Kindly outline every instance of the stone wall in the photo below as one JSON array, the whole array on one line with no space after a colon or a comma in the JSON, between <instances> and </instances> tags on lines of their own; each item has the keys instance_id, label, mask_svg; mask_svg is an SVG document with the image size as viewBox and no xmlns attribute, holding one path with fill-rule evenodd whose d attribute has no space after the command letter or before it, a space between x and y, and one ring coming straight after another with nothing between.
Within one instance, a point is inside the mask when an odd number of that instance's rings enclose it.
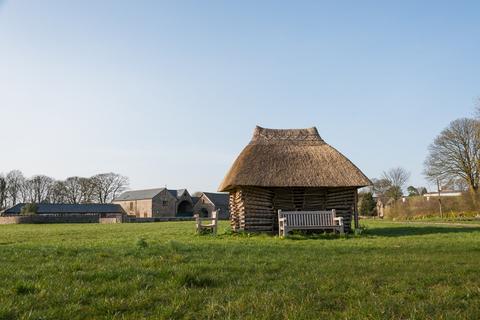
<instances>
[{"instance_id":1,"label":"stone wall","mask_svg":"<svg viewBox=\"0 0 480 320\"><path fill-rule=\"evenodd\" d=\"M119 204L128 215L134 215L138 217L152 217L152 200L150 199L145 199L143 200L118 201L116 201L112 202L115 204Z\"/></svg>"},{"instance_id":2,"label":"stone wall","mask_svg":"<svg viewBox=\"0 0 480 320\"><path fill-rule=\"evenodd\" d=\"M99 223L102 224L109 224L122 223L122 217L120 216L116 216L118 217L103 217L99 218Z\"/></svg>"},{"instance_id":3,"label":"stone wall","mask_svg":"<svg viewBox=\"0 0 480 320\"><path fill-rule=\"evenodd\" d=\"M88 215L82 214L69 214L67 215L40 215L18 216L12 216L0 217L0 224L40 224L63 223L99 223L99 215L97 214Z\"/></svg>"}]
</instances>

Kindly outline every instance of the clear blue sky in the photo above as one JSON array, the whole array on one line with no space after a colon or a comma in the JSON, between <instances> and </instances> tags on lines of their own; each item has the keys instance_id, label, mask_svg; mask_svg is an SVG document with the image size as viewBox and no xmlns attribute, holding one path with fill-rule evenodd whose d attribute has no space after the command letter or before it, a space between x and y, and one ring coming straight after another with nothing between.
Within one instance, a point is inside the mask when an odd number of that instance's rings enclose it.
<instances>
[{"instance_id":1,"label":"clear blue sky","mask_svg":"<svg viewBox=\"0 0 480 320\"><path fill-rule=\"evenodd\" d=\"M0 172L19 168L27 175L42 173L61 179L73 175L90 175L105 171L115 171L131 177L131 188L168 187L186 187L192 190L215 190L234 159L249 140L255 125L277 128L296 128L316 126L324 139L347 156L370 177L376 177L389 168L401 165L412 172L411 185L426 185L422 172L428 145L451 120L472 115L475 100L480 94L480 2L450 1L330 1L83 1L5 1L0 4Z\"/></svg>"}]
</instances>

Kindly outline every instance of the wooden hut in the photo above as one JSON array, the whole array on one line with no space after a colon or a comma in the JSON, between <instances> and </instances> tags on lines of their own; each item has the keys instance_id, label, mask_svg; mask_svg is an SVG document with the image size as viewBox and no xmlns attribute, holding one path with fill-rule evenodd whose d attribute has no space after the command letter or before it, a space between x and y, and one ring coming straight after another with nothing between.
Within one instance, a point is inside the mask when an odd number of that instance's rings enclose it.
<instances>
[{"instance_id":1,"label":"wooden hut","mask_svg":"<svg viewBox=\"0 0 480 320\"><path fill-rule=\"evenodd\" d=\"M297 211L326 210L336 209L337 215L344 218L346 232L350 231L352 219L357 217L357 189L371 184L370 180L348 159L322 139L315 127L306 129L268 129L257 126L254 131L253 138L236 159L220 186L218 191L229 191L229 200L231 225L234 231L253 231L275 232L278 228L277 210Z\"/></svg>"}]
</instances>

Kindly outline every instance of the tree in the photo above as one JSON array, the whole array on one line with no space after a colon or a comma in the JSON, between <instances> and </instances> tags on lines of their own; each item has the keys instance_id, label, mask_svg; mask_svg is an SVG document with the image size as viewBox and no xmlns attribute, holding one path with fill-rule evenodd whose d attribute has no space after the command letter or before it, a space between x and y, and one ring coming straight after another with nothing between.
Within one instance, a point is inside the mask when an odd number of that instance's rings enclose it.
<instances>
[{"instance_id":1,"label":"tree","mask_svg":"<svg viewBox=\"0 0 480 320\"><path fill-rule=\"evenodd\" d=\"M367 216L373 215L375 211L376 205L376 203L371 192L367 192L365 193L361 193L359 194L360 198L360 204L359 209L360 215Z\"/></svg>"},{"instance_id":2,"label":"tree","mask_svg":"<svg viewBox=\"0 0 480 320\"><path fill-rule=\"evenodd\" d=\"M48 200L51 203L68 203L67 199L65 183L64 181L54 181L49 191Z\"/></svg>"},{"instance_id":3,"label":"tree","mask_svg":"<svg viewBox=\"0 0 480 320\"><path fill-rule=\"evenodd\" d=\"M32 178L28 180L28 185L31 202L36 203L49 202L49 196L51 193L51 188L53 187L54 181L53 179L47 176L43 175L37 175L32 177Z\"/></svg>"},{"instance_id":4,"label":"tree","mask_svg":"<svg viewBox=\"0 0 480 320\"><path fill-rule=\"evenodd\" d=\"M411 174L404 169L400 167L396 168L393 168L387 171L384 171L381 178L373 180L374 188L375 193L381 201L385 204L391 199L396 200L400 199L403 195L403 188L408 180L410 175Z\"/></svg>"},{"instance_id":5,"label":"tree","mask_svg":"<svg viewBox=\"0 0 480 320\"><path fill-rule=\"evenodd\" d=\"M408 195L410 197L415 196L419 196L420 194L418 189L413 186L409 186L407 189Z\"/></svg>"},{"instance_id":6,"label":"tree","mask_svg":"<svg viewBox=\"0 0 480 320\"><path fill-rule=\"evenodd\" d=\"M64 183L66 200L68 203L75 204L81 203L82 199L82 178L81 178L77 176L73 176L75 177L70 177L66 179Z\"/></svg>"},{"instance_id":7,"label":"tree","mask_svg":"<svg viewBox=\"0 0 480 320\"><path fill-rule=\"evenodd\" d=\"M397 186L392 186L387 192L386 194L389 199L398 200L403 196L403 191L401 187Z\"/></svg>"},{"instance_id":8,"label":"tree","mask_svg":"<svg viewBox=\"0 0 480 320\"><path fill-rule=\"evenodd\" d=\"M81 178L79 179L81 198L80 203L92 203L93 201L95 191L95 187L94 182L92 178Z\"/></svg>"},{"instance_id":9,"label":"tree","mask_svg":"<svg viewBox=\"0 0 480 320\"><path fill-rule=\"evenodd\" d=\"M22 197L22 189L25 182L25 178L20 170L13 170L9 172L8 172L6 176L7 190L8 197L11 205L13 206L17 204L20 197L21 199Z\"/></svg>"},{"instance_id":10,"label":"tree","mask_svg":"<svg viewBox=\"0 0 480 320\"><path fill-rule=\"evenodd\" d=\"M378 179L372 179L374 192L383 204L385 204L389 201L388 191L392 186L391 182L387 179L382 178Z\"/></svg>"},{"instance_id":11,"label":"tree","mask_svg":"<svg viewBox=\"0 0 480 320\"><path fill-rule=\"evenodd\" d=\"M386 173L384 170L382 178L387 180L390 182L391 186L401 190L403 188L410 177L410 173L403 168L399 167L390 169Z\"/></svg>"},{"instance_id":12,"label":"tree","mask_svg":"<svg viewBox=\"0 0 480 320\"><path fill-rule=\"evenodd\" d=\"M3 174L0 174L0 210L1 210L7 207L7 183L6 179Z\"/></svg>"},{"instance_id":13,"label":"tree","mask_svg":"<svg viewBox=\"0 0 480 320\"><path fill-rule=\"evenodd\" d=\"M112 201L118 195L122 192L125 191L129 183L128 178L119 174L113 173L102 173L104 174L99 174L92 177L93 188L94 190L94 195L96 199L99 203L107 203Z\"/></svg>"},{"instance_id":14,"label":"tree","mask_svg":"<svg viewBox=\"0 0 480 320\"><path fill-rule=\"evenodd\" d=\"M425 174L428 179L433 182L440 181L449 181L453 179L461 178L467 183L469 188L473 193L477 192L479 187L480 167L480 121L475 119L462 118L454 121L436 137L434 141L429 148L429 153L425 161Z\"/></svg>"}]
</instances>

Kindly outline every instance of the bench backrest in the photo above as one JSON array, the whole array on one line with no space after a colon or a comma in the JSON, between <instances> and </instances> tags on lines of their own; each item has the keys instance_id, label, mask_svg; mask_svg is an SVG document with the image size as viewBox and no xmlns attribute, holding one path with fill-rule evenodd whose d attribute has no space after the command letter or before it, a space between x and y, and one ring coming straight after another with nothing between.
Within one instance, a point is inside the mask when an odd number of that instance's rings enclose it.
<instances>
[{"instance_id":1,"label":"bench backrest","mask_svg":"<svg viewBox=\"0 0 480 320\"><path fill-rule=\"evenodd\" d=\"M279 218L285 217L289 226L293 227L298 226L331 226L336 225L334 221L336 214L335 210L327 211L286 211L278 210Z\"/></svg>"}]
</instances>

